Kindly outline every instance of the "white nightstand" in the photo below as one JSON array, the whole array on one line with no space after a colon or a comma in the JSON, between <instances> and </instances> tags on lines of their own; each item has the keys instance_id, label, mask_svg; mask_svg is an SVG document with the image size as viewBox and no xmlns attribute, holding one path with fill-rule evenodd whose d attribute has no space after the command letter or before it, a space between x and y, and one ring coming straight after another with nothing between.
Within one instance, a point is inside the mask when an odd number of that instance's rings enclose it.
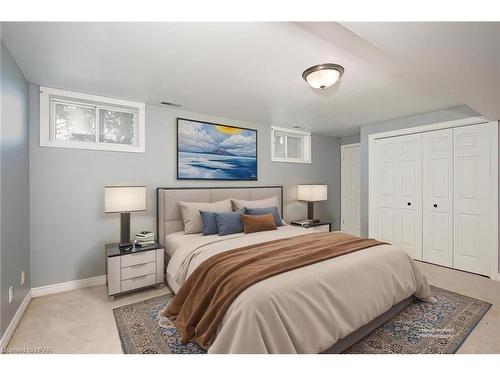
<instances>
[{"instance_id":1,"label":"white nightstand","mask_svg":"<svg viewBox=\"0 0 500 375\"><path fill-rule=\"evenodd\" d=\"M107 268L107 277L108 295L112 297L118 294L160 284L164 282L164 250L162 246L157 243L139 248L138 246L134 251L128 251L120 250L118 243L106 244Z\"/></svg>"},{"instance_id":2,"label":"white nightstand","mask_svg":"<svg viewBox=\"0 0 500 375\"><path fill-rule=\"evenodd\" d=\"M321 224L323 225L308 227L307 229L312 231L325 232L330 232L330 225L328 224Z\"/></svg>"},{"instance_id":3,"label":"white nightstand","mask_svg":"<svg viewBox=\"0 0 500 375\"><path fill-rule=\"evenodd\" d=\"M312 231L329 232L331 232L331 220L326 220L324 219L317 222L316 223L312 222L304 226L291 223L291 225L298 226L308 229Z\"/></svg>"}]
</instances>

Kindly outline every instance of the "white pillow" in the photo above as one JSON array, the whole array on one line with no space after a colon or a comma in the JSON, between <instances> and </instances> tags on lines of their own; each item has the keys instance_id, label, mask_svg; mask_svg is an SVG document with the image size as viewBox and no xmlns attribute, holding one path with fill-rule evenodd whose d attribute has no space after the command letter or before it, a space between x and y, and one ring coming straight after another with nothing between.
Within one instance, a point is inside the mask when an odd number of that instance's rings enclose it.
<instances>
[{"instance_id":1,"label":"white pillow","mask_svg":"<svg viewBox=\"0 0 500 375\"><path fill-rule=\"evenodd\" d=\"M201 216L199 211L201 210L205 211L220 212L232 212L231 199L227 199L211 203L203 202L179 202L180 207L183 221L184 225L184 234L191 234L198 233L202 232L203 226Z\"/></svg>"},{"instance_id":2,"label":"white pillow","mask_svg":"<svg viewBox=\"0 0 500 375\"><path fill-rule=\"evenodd\" d=\"M279 209L278 200L276 196L268 198L259 200L248 200L232 199L233 207L235 211L241 210L245 207L252 208L257 208L278 207Z\"/></svg>"}]
</instances>

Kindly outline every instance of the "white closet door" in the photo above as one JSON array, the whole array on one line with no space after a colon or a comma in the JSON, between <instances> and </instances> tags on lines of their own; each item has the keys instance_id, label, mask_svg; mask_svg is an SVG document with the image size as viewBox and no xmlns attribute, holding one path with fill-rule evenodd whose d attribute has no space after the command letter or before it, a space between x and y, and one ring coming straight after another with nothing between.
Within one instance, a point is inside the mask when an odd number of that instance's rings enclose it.
<instances>
[{"instance_id":1,"label":"white closet door","mask_svg":"<svg viewBox=\"0 0 500 375\"><path fill-rule=\"evenodd\" d=\"M453 267L456 268L485 275L489 274L489 251L490 227L490 155L489 132L488 124L480 124L453 129L454 145L454 251Z\"/></svg>"},{"instance_id":2,"label":"white closet door","mask_svg":"<svg viewBox=\"0 0 500 375\"><path fill-rule=\"evenodd\" d=\"M399 233L397 237L399 241L398 245L402 248L415 259L422 260L422 134L414 134L405 136L397 137L396 158L397 162L396 175L396 185L397 189L396 194L397 203L396 210L396 217L398 221L397 226Z\"/></svg>"},{"instance_id":3,"label":"white closet door","mask_svg":"<svg viewBox=\"0 0 500 375\"><path fill-rule=\"evenodd\" d=\"M341 160L341 212L342 216L341 221L341 231L352 234L356 236L360 236L360 149L359 145L349 145L347 146L343 146Z\"/></svg>"},{"instance_id":4,"label":"white closet door","mask_svg":"<svg viewBox=\"0 0 500 375\"><path fill-rule=\"evenodd\" d=\"M429 262L452 267L453 251L453 134L451 129L423 133L423 249L423 260Z\"/></svg>"},{"instance_id":5,"label":"white closet door","mask_svg":"<svg viewBox=\"0 0 500 375\"><path fill-rule=\"evenodd\" d=\"M410 254L415 259L422 259L422 149L421 134L411 135L375 140L375 174L374 178L375 188L375 237L379 239L400 247Z\"/></svg>"},{"instance_id":6,"label":"white closet door","mask_svg":"<svg viewBox=\"0 0 500 375\"><path fill-rule=\"evenodd\" d=\"M380 240L395 244L399 242L397 212L396 208L397 204L396 187L396 167L397 163L396 156L396 147L397 143L396 138L388 138L384 139L379 139L374 142L374 173L372 181L374 184L374 216L375 220L374 237Z\"/></svg>"}]
</instances>

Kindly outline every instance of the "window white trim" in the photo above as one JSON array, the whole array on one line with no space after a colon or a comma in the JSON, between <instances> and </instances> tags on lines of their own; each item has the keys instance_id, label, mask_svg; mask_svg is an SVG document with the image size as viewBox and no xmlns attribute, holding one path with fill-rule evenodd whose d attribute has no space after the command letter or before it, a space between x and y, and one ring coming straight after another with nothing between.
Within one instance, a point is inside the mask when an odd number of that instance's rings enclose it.
<instances>
[{"instance_id":1,"label":"window white trim","mask_svg":"<svg viewBox=\"0 0 500 375\"><path fill-rule=\"evenodd\" d=\"M132 152L145 153L145 104L140 102L136 102L119 99L100 96L40 86L40 146L45 147L98 150L107 151ZM56 101L62 103L73 104L83 107L96 107L91 104L96 103L100 109L108 109L131 113L137 113L138 127L137 125L138 134L137 135L138 139L137 144L131 145L108 143L99 142L99 133L98 129L99 123L99 110L96 111L96 142L69 141L55 140L51 133L51 126L50 122L52 110L51 98L56 97L52 102Z\"/></svg>"},{"instance_id":2,"label":"window white trim","mask_svg":"<svg viewBox=\"0 0 500 375\"><path fill-rule=\"evenodd\" d=\"M311 132L301 130L278 127L273 126L271 129L271 160L274 162L303 163L311 164L312 160L311 156L312 152L312 147ZM286 136L292 136L301 137L302 143L302 150L303 158L292 158L286 156L287 146L287 138L285 138L285 157L275 157L275 136L279 134Z\"/></svg>"}]
</instances>

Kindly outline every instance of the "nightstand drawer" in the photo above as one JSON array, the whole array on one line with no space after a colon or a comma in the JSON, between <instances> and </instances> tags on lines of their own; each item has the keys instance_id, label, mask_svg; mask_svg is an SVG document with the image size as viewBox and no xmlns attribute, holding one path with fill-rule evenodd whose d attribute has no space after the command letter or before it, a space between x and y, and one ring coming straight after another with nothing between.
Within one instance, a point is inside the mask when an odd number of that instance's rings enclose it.
<instances>
[{"instance_id":1,"label":"nightstand drawer","mask_svg":"<svg viewBox=\"0 0 500 375\"><path fill-rule=\"evenodd\" d=\"M147 252L143 252L132 254L121 256L121 267L127 267L146 263L155 262L156 260L156 251L145 251Z\"/></svg>"},{"instance_id":2,"label":"nightstand drawer","mask_svg":"<svg viewBox=\"0 0 500 375\"><path fill-rule=\"evenodd\" d=\"M121 279L124 280L134 278L140 276L156 273L156 262L152 262L148 263L144 263L127 267L122 267L121 272Z\"/></svg>"},{"instance_id":3,"label":"nightstand drawer","mask_svg":"<svg viewBox=\"0 0 500 375\"><path fill-rule=\"evenodd\" d=\"M144 287L148 286L153 285L156 283L156 275L154 274L150 274L148 275L140 276L122 281L121 284L121 291L124 292L130 290Z\"/></svg>"}]
</instances>

